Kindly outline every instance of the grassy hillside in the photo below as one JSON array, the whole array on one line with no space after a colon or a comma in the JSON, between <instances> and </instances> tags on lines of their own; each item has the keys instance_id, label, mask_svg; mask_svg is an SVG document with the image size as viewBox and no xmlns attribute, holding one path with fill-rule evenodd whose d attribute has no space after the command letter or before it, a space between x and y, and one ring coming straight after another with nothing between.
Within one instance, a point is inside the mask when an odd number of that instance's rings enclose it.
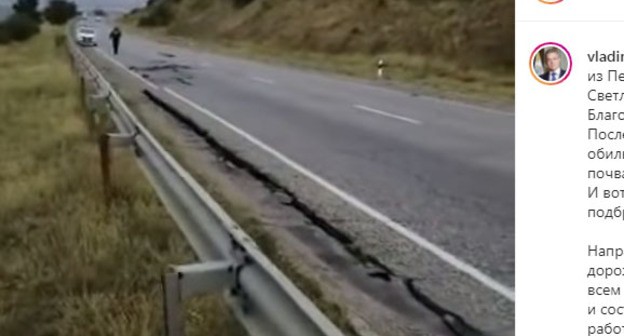
<instances>
[{"instance_id":1,"label":"grassy hillside","mask_svg":"<svg viewBox=\"0 0 624 336\"><path fill-rule=\"evenodd\" d=\"M376 58L382 56L389 61L389 73L393 78L406 81L421 80L431 77L453 79L467 87L479 85L478 92L485 85L493 87L495 96L508 96L513 89L514 41L514 2L509 0L259 0L155 0L140 16L139 22L149 26L164 26L167 33L190 37L197 40L237 43L252 44L255 52L268 53L287 52L323 55L325 62L334 63L334 59L342 59L340 63L356 63L361 68L366 68L366 76L372 76ZM357 74L360 70L349 69L349 64L337 67L350 74Z\"/></svg>"},{"instance_id":2,"label":"grassy hillside","mask_svg":"<svg viewBox=\"0 0 624 336\"><path fill-rule=\"evenodd\" d=\"M169 264L193 262L193 255L137 165L130 151L119 149L114 150L113 179L113 199L108 212L103 203L98 148L88 135L83 120L76 77L72 73L63 46L55 47L55 37L63 34L59 30L55 35L47 29L42 34L25 43L0 47L0 223L0 335L64 335L69 336L114 335L160 335L163 329L160 276ZM219 298L206 298L189 305L189 335L212 335L243 336L244 332Z\"/></svg>"}]
</instances>

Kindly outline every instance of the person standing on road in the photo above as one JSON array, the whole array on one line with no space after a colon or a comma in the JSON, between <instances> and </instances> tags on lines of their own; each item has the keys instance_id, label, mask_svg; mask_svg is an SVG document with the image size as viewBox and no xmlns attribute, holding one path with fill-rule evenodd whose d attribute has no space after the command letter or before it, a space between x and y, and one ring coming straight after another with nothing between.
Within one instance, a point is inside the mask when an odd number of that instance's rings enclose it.
<instances>
[{"instance_id":1,"label":"person standing on road","mask_svg":"<svg viewBox=\"0 0 624 336\"><path fill-rule=\"evenodd\" d=\"M116 26L111 32L109 36L112 42L114 54L117 55L119 50L119 46L122 34L120 29Z\"/></svg>"}]
</instances>

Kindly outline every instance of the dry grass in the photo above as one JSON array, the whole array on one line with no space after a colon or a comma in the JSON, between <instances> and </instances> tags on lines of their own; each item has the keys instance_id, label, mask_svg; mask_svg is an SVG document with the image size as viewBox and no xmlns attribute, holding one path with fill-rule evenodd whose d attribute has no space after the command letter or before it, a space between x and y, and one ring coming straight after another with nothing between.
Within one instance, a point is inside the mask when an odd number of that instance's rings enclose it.
<instances>
[{"instance_id":1,"label":"dry grass","mask_svg":"<svg viewBox=\"0 0 624 336\"><path fill-rule=\"evenodd\" d=\"M113 199L110 211L105 210L102 200L97 147L89 138L79 110L76 79L72 74L64 51L54 46L54 32L47 31L28 43L0 48L0 212L0 335L153 335L162 333L163 326L160 285L160 275L168 264L192 262L193 256L128 151L115 150L113 171ZM219 298L206 298L189 306L190 335L245 335Z\"/></svg>"}]
</instances>

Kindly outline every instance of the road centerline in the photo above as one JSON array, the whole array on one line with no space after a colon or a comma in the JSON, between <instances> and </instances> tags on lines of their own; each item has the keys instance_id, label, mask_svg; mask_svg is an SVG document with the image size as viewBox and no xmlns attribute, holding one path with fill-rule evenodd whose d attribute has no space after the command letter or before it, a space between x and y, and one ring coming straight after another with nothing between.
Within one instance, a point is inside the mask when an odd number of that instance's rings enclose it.
<instances>
[{"instance_id":1,"label":"road centerline","mask_svg":"<svg viewBox=\"0 0 624 336\"><path fill-rule=\"evenodd\" d=\"M274 82L273 80L261 77L254 76L250 78L253 79L251 80L258 82L271 85L275 84L275 80Z\"/></svg>"},{"instance_id":2,"label":"road centerline","mask_svg":"<svg viewBox=\"0 0 624 336\"><path fill-rule=\"evenodd\" d=\"M410 123L416 125L421 125L422 123L421 121L401 116L380 110L369 107L362 105L353 105L353 107L357 109L375 114L394 119Z\"/></svg>"}]
</instances>

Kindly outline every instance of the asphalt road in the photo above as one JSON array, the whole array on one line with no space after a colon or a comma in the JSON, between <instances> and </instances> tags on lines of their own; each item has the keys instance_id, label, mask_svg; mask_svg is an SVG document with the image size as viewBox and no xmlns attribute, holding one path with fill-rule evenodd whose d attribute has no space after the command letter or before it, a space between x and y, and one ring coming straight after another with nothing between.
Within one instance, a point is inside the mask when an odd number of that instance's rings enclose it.
<instances>
[{"instance_id":1,"label":"asphalt road","mask_svg":"<svg viewBox=\"0 0 624 336\"><path fill-rule=\"evenodd\" d=\"M223 118L366 204L512 291L514 287L514 115L509 113L387 89L377 85L304 71L273 66L165 45L136 36L124 36L120 54L114 57L118 62L143 75L156 85L165 86ZM111 48L106 36L110 28L102 25L99 35L100 49L111 56Z\"/></svg>"}]
</instances>

